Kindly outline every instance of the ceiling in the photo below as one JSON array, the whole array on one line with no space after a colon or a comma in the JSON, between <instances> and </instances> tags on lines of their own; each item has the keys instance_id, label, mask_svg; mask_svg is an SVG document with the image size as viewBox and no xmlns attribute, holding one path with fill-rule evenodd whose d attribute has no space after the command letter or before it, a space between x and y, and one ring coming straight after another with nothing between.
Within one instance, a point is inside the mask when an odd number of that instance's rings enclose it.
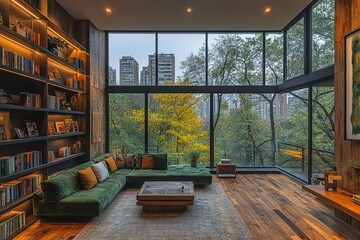
<instances>
[{"instance_id":1,"label":"ceiling","mask_svg":"<svg viewBox=\"0 0 360 240\"><path fill-rule=\"evenodd\" d=\"M313 0L56 0L76 19L89 19L99 30L208 30L281 30ZM268 5L273 9L269 14L265 14L264 10ZM105 11L105 7L110 7L112 11L109 15ZM186 12L187 7L193 8L190 14Z\"/></svg>"}]
</instances>

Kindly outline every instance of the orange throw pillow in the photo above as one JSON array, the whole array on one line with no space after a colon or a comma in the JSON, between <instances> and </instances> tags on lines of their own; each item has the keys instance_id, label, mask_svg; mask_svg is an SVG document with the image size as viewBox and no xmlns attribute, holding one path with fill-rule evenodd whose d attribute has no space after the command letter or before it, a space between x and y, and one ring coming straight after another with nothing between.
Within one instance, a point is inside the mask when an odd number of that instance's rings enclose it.
<instances>
[{"instance_id":1,"label":"orange throw pillow","mask_svg":"<svg viewBox=\"0 0 360 240\"><path fill-rule=\"evenodd\" d=\"M78 174L80 179L80 182L85 189L87 190L92 188L97 185L98 182L96 176L91 167L88 167L88 168L81 170L77 171Z\"/></svg>"},{"instance_id":2,"label":"orange throw pillow","mask_svg":"<svg viewBox=\"0 0 360 240\"><path fill-rule=\"evenodd\" d=\"M112 173L116 171L117 170L117 166L115 161L113 157L111 156L107 158L106 157L105 161L107 164L109 172Z\"/></svg>"},{"instance_id":3,"label":"orange throw pillow","mask_svg":"<svg viewBox=\"0 0 360 240\"><path fill-rule=\"evenodd\" d=\"M143 155L142 158L142 162L141 169L152 169L153 167L153 156Z\"/></svg>"}]
</instances>

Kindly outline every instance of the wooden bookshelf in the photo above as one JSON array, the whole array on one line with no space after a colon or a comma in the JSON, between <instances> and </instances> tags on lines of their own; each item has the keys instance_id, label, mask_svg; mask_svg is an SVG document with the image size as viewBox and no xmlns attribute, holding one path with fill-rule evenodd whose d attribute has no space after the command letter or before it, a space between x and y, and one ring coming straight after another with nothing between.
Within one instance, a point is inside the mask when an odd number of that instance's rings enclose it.
<instances>
[{"instance_id":1,"label":"wooden bookshelf","mask_svg":"<svg viewBox=\"0 0 360 240\"><path fill-rule=\"evenodd\" d=\"M42 174L44 179L55 171L59 171L79 164L88 160L87 142L89 138L87 125L89 116L87 91L89 83L88 56L87 50L80 43L70 36L48 17L48 1L40 0L40 5L36 8L24 0L2 0L0 4L0 11L3 17L3 25L0 25L0 47L10 52L6 57L13 56L30 65L26 68L15 61L5 60L4 54L0 50L0 87L15 103L0 102L0 124L5 126L6 139L0 138L0 157L14 156L20 153L35 151L42 151L42 161L40 165L0 177L0 185L36 172ZM31 203L34 193L22 197L0 208L0 215L14 209L26 212L26 227L38 218L32 215ZM71 119L78 122L79 130L62 134L48 134L49 121L65 121L65 119ZM39 136L34 137L18 138L13 128L26 129L25 121L35 122ZM66 157L58 157L58 149L62 147L72 147L80 141L82 147L81 151ZM51 48L51 38L57 38L65 41L67 46L62 51ZM59 101L60 105L56 105L56 109L50 108L50 100L60 96L65 95L67 107L63 109L64 104ZM29 93L24 96L36 96L35 100L26 100L25 105L20 105L16 100L20 94ZM48 151L53 151L55 155L55 160L48 159ZM23 230L22 229L10 237L11 239ZM36 102L28 105L28 101Z\"/></svg>"}]
</instances>

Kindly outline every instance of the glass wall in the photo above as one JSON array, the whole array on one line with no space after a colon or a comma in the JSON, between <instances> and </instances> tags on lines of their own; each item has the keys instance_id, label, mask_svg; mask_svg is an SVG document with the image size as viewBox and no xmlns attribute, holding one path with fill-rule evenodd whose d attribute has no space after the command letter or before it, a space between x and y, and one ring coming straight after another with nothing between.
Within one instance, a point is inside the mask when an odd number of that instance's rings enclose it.
<instances>
[{"instance_id":1,"label":"glass wall","mask_svg":"<svg viewBox=\"0 0 360 240\"><path fill-rule=\"evenodd\" d=\"M286 79L290 79L300 75L304 74L304 68L305 64L304 59L305 50L304 48L305 44L304 33L304 18L302 18L287 31L287 68L287 74Z\"/></svg>"},{"instance_id":2,"label":"glass wall","mask_svg":"<svg viewBox=\"0 0 360 240\"><path fill-rule=\"evenodd\" d=\"M206 80L205 75L206 70L205 65L205 34L201 33L197 34L193 33L160 33L158 36L158 57L157 61L158 69L158 85L166 85L167 82L180 84L181 83L191 83L191 85L205 85ZM155 77L155 72L153 72L151 77ZM153 55L152 60L155 59Z\"/></svg>"},{"instance_id":3,"label":"glass wall","mask_svg":"<svg viewBox=\"0 0 360 240\"><path fill-rule=\"evenodd\" d=\"M144 108L145 98L145 94L109 94L109 151L116 153L130 153L145 152L145 142L144 123L145 113Z\"/></svg>"},{"instance_id":4,"label":"glass wall","mask_svg":"<svg viewBox=\"0 0 360 240\"><path fill-rule=\"evenodd\" d=\"M335 127L334 116L335 112L334 93L334 87L331 85L325 85L313 87L312 105L313 113L312 118L313 124L312 133L313 149L312 153L313 165L312 174L323 174L325 170L334 170L334 133Z\"/></svg>"},{"instance_id":5,"label":"glass wall","mask_svg":"<svg viewBox=\"0 0 360 240\"><path fill-rule=\"evenodd\" d=\"M277 85L283 82L283 33L273 34L268 33L264 36L266 37L265 48L265 85Z\"/></svg>"},{"instance_id":6,"label":"glass wall","mask_svg":"<svg viewBox=\"0 0 360 240\"><path fill-rule=\"evenodd\" d=\"M277 166L278 166L290 173L305 181L308 181L308 103L308 88L282 94L280 97L281 107L282 110L277 120L277 133L278 145Z\"/></svg>"},{"instance_id":7,"label":"glass wall","mask_svg":"<svg viewBox=\"0 0 360 240\"><path fill-rule=\"evenodd\" d=\"M312 10L312 70L315 71L324 67L334 64L334 33L335 11L335 4L334 0L321 0Z\"/></svg>"},{"instance_id":8,"label":"glass wall","mask_svg":"<svg viewBox=\"0 0 360 240\"><path fill-rule=\"evenodd\" d=\"M262 71L263 57L263 46L262 42L263 40L262 33L249 34L245 33L238 34L234 33L230 34L208 34L208 56L209 66L208 70L209 80L209 85L263 85L263 75Z\"/></svg>"},{"instance_id":9,"label":"glass wall","mask_svg":"<svg viewBox=\"0 0 360 240\"><path fill-rule=\"evenodd\" d=\"M149 77L149 71L155 68L151 66L151 56L153 56L155 52L155 33L109 33L109 49L108 53L109 67L109 73L108 77L110 86L118 85L127 86L150 85L155 85L155 81Z\"/></svg>"},{"instance_id":10,"label":"glass wall","mask_svg":"<svg viewBox=\"0 0 360 240\"><path fill-rule=\"evenodd\" d=\"M272 146L272 136L270 116L270 105L269 101L272 97L265 94L224 94L218 93L214 95L214 103L215 107L214 114L214 128L215 148L214 150L215 162L223 158L229 159L240 167L275 166L274 149Z\"/></svg>"},{"instance_id":11,"label":"glass wall","mask_svg":"<svg viewBox=\"0 0 360 240\"><path fill-rule=\"evenodd\" d=\"M149 152L158 153L168 153L169 164L177 164L190 163L188 155L192 151L197 151L201 153L199 161L206 166L210 166L209 121L209 96L205 94L149 94L149 110L148 114L149 132Z\"/></svg>"}]
</instances>

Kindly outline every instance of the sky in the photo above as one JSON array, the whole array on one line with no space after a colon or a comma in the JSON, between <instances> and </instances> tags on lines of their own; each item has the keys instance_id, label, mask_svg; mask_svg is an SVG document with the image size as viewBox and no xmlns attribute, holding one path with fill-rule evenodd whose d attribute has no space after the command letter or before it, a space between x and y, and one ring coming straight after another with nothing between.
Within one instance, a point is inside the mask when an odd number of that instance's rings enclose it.
<instances>
[{"instance_id":1,"label":"sky","mask_svg":"<svg viewBox=\"0 0 360 240\"><path fill-rule=\"evenodd\" d=\"M139 64L139 74L143 66L148 66L148 54L155 54L155 34L151 33L137 34L139 33L111 33L109 36L109 64L111 67L116 69L117 77L117 82L119 82L119 59L123 56L132 56ZM179 34L175 33L171 34L163 34L159 33L158 38L158 53L175 53L175 76L182 75L182 71L180 68L181 61L183 61L192 53L197 54L200 47L204 45L205 41L205 34L196 34L198 33L190 34L189 33L183 34Z\"/></svg>"}]
</instances>

